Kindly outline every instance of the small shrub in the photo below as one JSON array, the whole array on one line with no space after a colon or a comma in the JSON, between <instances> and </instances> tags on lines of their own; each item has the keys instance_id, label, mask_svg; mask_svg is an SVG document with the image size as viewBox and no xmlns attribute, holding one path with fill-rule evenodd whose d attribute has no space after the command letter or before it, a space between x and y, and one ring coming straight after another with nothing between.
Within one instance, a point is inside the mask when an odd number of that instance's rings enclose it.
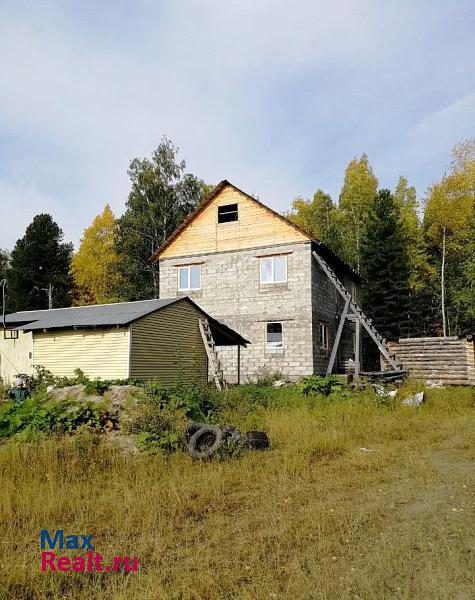
<instances>
[{"instance_id":1,"label":"small shrub","mask_svg":"<svg viewBox=\"0 0 475 600\"><path fill-rule=\"evenodd\" d=\"M35 365L34 369L35 371L33 375L27 377L26 380L27 386L31 393L34 393L41 390L45 390L48 385L54 385L54 381L55 379L52 373L43 366L39 365Z\"/></svg>"},{"instance_id":2,"label":"small shrub","mask_svg":"<svg viewBox=\"0 0 475 600\"><path fill-rule=\"evenodd\" d=\"M81 425L72 439L72 444L74 449L82 460L83 459L89 458L95 451L100 441L100 437L96 430L87 425Z\"/></svg>"},{"instance_id":3,"label":"small shrub","mask_svg":"<svg viewBox=\"0 0 475 600\"><path fill-rule=\"evenodd\" d=\"M90 380L80 368L76 368L74 372L75 375L74 380L75 384L81 384L86 385L88 384Z\"/></svg>"},{"instance_id":4,"label":"small shrub","mask_svg":"<svg viewBox=\"0 0 475 600\"><path fill-rule=\"evenodd\" d=\"M254 383L258 386L270 386L276 381L282 379L282 373L278 371L272 371L265 367L260 367L257 371L257 375Z\"/></svg>"},{"instance_id":5,"label":"small shrub","mask_svg":"<svg viewBox=\"0 0 475 600\"><path fill-rule=\"evenodd\" d=\"M321 394L326 396L333 392L341 389L342 384L335 376L327 376L311 375L303 378L297 383L297 387L303 395L316 394Z\"/></svg>"},{"instance_id":6,"label":"small shrub","mask_svg":"<svg viewBox=\"0 0 475 600\"><path fill-rule=\"evenodd\" d=\"M0 400L3 399L7 399L9 396L9 390L8 386L6 386L2 378L0 376Z\"/></svg>"},{"instance_id":7,"label":"small shrub","mask_svg":"<svg viewBox=\"0 0 475 600\"><path fill-rule=\"evenodd\" d=\"M137 411L124 426L129 433L137 434L137 445L141 450L152 451L162 450L166 452L170 452L178 448L182 430L187 422L186 409L180 409L170 403L170 399L164 390L159 390L157 386L150 390L146 391L140 399Z\"/></svg>"},{"instance_id":8,"label":"small shrub","mask_svg":"<svg viewBox=\"0 0 475 600\"><path fill-rule=\"evenodd\" d=\"M73 404L68 398L60 402L48 402L45 394L37 393L21 403L7 402L0 409L0 437L10 437L14 435L25 441L30 441L38 437L42 437L53 434L73 433L82 426L86 426L92 429L101 430L108 424L117 422L117 416L103 407L93 403Z\"/></svg>"},{"instance_id":9,"label":"small shrub","mask_svg":"<svg viewBox=\"0 0 475 600\"><path fill-rule=\"evenodd\" d=\"M147 399L152 400L160 407L165 407L184 413L189 419L197 421L208 419L215 410L216 406L216 392L210 388L196 385L177 384L165 387L159 382L152 381L145 384L142 399L146 403Z\"/></svg>"},{"instance_id":10,"label":"small shrub","mask_svg":"<svg viewBox=\"0 0 475 600\"><path fill-rule=\"evenodd\" d=\"M108 381L103 381L99 379L89 380L85 383L84 392L88 395L96 395L103 396L105 392L109 389L110 385Z\"/></svg>"},{"instance_id":11,"label":"small shrub","mask_svg":"<svg viewBox=\"0 0 475 600\"><path fill-rule=\"evenodd\" d=\"M136 435L136 444L138 449L145 452L152 453L162 452L169 453L177 449L181 438L177 432L169 431L158 435L152 433L142 432Z\"/></svg>"}]
</instances>

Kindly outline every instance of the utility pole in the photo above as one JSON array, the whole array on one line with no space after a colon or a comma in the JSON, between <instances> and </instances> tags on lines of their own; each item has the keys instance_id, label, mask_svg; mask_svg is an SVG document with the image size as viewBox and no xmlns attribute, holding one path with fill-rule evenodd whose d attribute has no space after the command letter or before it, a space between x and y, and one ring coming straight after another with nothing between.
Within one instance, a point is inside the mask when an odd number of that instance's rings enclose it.
<instances>
[{"instance_id":1,"label":"utility pole","mask_svg":"<svg viewBox=\"0 0 475 600\"><path fill-rule=\"evenodd\" d=\"M51 309L52 309L52 298L54 287L55 286L50 283L48 284L48 288L42 288L43 291L47 292L48 298L48 308Z\"/></svg>"}]
</instances>

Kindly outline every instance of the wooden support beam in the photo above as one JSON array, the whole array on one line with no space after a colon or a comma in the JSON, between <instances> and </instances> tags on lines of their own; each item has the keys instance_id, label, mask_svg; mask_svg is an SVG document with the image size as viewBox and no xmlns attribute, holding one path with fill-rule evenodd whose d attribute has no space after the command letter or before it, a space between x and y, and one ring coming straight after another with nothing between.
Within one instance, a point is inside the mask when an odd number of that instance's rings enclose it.
<instances>
[{"instance_id":1,"label":"wooden support beam","mask_svg":"<svg viewBox=\"0 0 475 600\"><path fill-rule=\"evenodd\" d=\"M376 344L380 352L387 360L393 369L397 370L398 368L396 363L390 355L383 344L381 343L368 325L365 320L361 320L362 324L370 336Z\"/></svg>"},{"instance_id":2,"label":"wooden support beam","mask_svg":"<svg viewBox=\"0 0 475 600\"><path fill-rule=\"evenodd\" d=\"M393 369L398 369L397 365L391 356L382 338L378 333L371 321L366 316L358 305L354 300L351 294L345 287L327 263L314 251L311 251L313 256L338 292L347 302L349 300L350 316L354 316L355 322L363 326L377 346L380 352L386 359Z\"/></svg>"},{"instance_id":3,"label":"wooden support beam","mask_svg":"<svg viewBox=\"0 0 475 600\"><path fill-rule=\"evenodd\" d=\"M241 376L241 347L242 346L238 345L237 350L237 382L238 386L240 384Z\"/></svg>"},{"instance_id":4,"label":"wooden support beam","mask_svg":"<svg viewBox=\"0 0 475 600\"><path fill-rule=\"evenodd\" d=\"M360 320L357 319L355 323L355 372L354 377L357 382L359 378L361 369L360 366Z\"/></svg>"},{"instance_id":5,"label":"wooden support beam","mask_svg":"<svg viewBox=\"0 0 475 600\"><path fill-rule=\"evenodd\" d=\"M340 341L345 321L347 317L350 303L350 299L347 299L342 313L340 317L340 320L335 338L330 357L326 372L327 377L332 373Z\"/></svg>"}]
</instances>

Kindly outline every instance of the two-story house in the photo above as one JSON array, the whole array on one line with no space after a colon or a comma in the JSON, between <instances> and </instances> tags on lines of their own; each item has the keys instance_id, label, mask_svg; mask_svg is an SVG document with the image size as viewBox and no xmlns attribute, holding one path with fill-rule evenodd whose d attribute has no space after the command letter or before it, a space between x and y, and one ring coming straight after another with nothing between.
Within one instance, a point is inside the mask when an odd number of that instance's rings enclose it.
<instances>
[{"instance_id":1,"label":"two-story house","mask_svg":"<svg viewBox=\"0 0 475 600\"><path fill-rule=\"evenodd\" d=\"M311 254L315 250L330 265L348 290L355 291L359 278L353 270L326 247L284 217L224 179L158 250L155 256L160 268L160 298L188 295L207 312L237 331L252 343L241 351L239 370L242 381L255 379L264 373L279 373L291 379L315 373L325 373L343 306L341 297ZM351 323L346 323L338 350L337 369L342 370L343 363L354 355L354 336ZM222 348L219 352L225 376L230 381L236 381L239 356L235 349Z\"/></svg>"}]
</instances>

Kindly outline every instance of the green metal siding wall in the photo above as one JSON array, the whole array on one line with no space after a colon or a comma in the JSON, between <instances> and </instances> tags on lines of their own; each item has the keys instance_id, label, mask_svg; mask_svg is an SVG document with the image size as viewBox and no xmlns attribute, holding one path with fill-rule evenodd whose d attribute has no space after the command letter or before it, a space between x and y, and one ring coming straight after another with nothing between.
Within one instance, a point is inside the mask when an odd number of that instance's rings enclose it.
<instances>
[{"instance_id":1,"label":"green metal siding wall","mask_svg":"<svg viewBox=\"0 0 475 600\"><path fill-rule=\"evenodd\" d=\"M207 355L199 329L198 320L204 316L193 306L185 300L173 304L140 319L131 325L130 372L130 377L147 379L152 378L160 380L164 385L180 382L207 383Z\"/></svg>"}]
</instances>

